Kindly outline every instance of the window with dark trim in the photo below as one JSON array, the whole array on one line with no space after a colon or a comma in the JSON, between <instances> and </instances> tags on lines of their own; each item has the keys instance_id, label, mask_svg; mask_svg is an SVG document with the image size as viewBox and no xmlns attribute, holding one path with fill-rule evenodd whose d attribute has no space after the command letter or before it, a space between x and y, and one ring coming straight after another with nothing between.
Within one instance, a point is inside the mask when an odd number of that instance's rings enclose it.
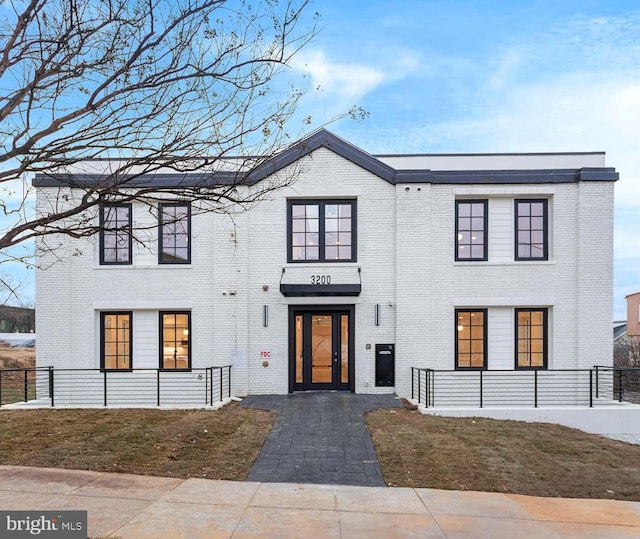
<instances>
[{"instance_id":1,"label":"window with dark trim","mask_svg":"<svg viewBox=\"0 0 640 539\"><path fill-rule=\"evenodd\" d=\"M515 260L548 260L548 199L515 199Z\"/></svg>"},{"instance_id":2,"label":"window with dark trim","mask_svg":"<svg viewBox=\"0 0 640 539\"><path fill-rule=\"evenodd\" d=\"M356 251L356 200L288 200L288 262L353 262L357 260Z\"/></svg>"},{"instance_id":3,"label":"window with dark trim","mask_svg":"<svg viewBox=\"0 0 640 539\"><path fill-rule=\"evenodd\" d=\"M101 361L100 366L101 370L123 370L130 371L132 367L132 312L129 311L125 312L100 312L100 325Z\"/></svg>"},{"instance_id":4,"label":"window with dark trim","mask_svg":"<svg viewBox=\"0 0 640 539\"><path fill-rule=\"evenodd\" d=\"M132 263L132 204L113 204L111 205L105 205L100 207L100 232L99 236L100 260L100 265L123 265Z\"/></svg>"},{"instance_id":5,"label":"window with dark trim","mask_svg":"<svg viewBox=\"0 0 640 539\"><path fill-rule=\"evenodd\" d=\"M455 369L487 369L487 309L456 309L455 312Z\"/></svg>"},{"instance_id":6,"label":"window with dark trim","mask_svg":"<svg viewBox=\"0 0 640 539\"><path fill-rule=\"evenodd\" d=\"M515 369L547 369L547 345L548 323L548 309L544 308L528 309L530 308L517 308L515 311Z\"/></svg>"},{"instance_id":7,"label":"window with dark trim","mask_svg":"<svg viewBox=\"0 0 640 539\"><path fill-rule=\"evenodd\" d=\"M191 313L182 311L180 312L170 312L164 311L159 313L160 331L160 369L169 370L191 370Z\"/></svg>"},{"instance_id":8,"label":"window with dark trim","mask_svg":"<svg viewBox=\"0 0 640 539\"><path fill-rule=\"evenodd\" d=\"M456 200L456 244L455 261L486 261L488 257L488 200Z\"/></svg>"},{"instance_id":9,"label":"window with dark trim","mask_svg":"<svg viewBox=\"0 0 640 539\"><path fill-rule=\"evenodd\" d=\"M189 203L160 203L159 206L159 263L164 264L189 264L191 261L191 208Z\"/></svg>"}]
</instances>

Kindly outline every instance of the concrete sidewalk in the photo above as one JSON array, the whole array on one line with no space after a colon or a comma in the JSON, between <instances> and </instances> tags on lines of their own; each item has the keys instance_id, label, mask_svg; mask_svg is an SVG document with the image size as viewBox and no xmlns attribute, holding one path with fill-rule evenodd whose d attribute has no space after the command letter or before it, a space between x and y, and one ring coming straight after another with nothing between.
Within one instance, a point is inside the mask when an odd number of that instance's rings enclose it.
<instances>
[{"instance_id":1,"label":"concrete sidewalk","mask_svg":"<svg viewBox=\"0 0 640 539\"><path fill-rule=\"evenodd\" d=\"M362 538L537 539L573 538L588 539L640 538L640 503L604 500L544 498L517 495L401 488L307 485L297 484L217 481L202 479L179 479L82 471L9 466L0 466L0 510L88 510L89 537L188 539L209 538Z\"/></svg>"}]
</instances>

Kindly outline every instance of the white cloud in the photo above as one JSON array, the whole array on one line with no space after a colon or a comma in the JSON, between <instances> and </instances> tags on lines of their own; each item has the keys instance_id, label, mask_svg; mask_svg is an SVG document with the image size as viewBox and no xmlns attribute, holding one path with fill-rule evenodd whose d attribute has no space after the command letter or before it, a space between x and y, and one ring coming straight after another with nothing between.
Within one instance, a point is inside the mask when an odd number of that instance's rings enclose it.
<instances>
[{"instance_id":1,"label":"white cloud","mask_svg":"<svg viewBox=\"0 0 640 539\"><path fill-rule=\"evenodd\" d=\"M314 87L328 94L333 94L344 100L351 101L358 100L378 86L385 80L385 74L376 68L356 63L349 63L333 62L328 59L323 51L318 49L302 53L295 57L293 67L305 72L311 75Z\"/></svg>"}]
</instances>

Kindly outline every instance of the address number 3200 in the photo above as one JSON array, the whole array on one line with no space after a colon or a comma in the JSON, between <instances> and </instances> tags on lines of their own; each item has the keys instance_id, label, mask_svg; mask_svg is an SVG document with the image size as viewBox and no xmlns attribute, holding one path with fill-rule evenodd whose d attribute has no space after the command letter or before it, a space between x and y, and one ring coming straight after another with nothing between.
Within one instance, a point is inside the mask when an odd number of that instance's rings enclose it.
<instances>
[{"instance_id":1,"label":"address number 3200","mask_svg":"<svg viewBox=\"0 0 640 539\"><path fill-rule=\"evenodd\" d=\"M331 284L331 276L329 275L312 275L311 278L311 284L314 285L326 285Z\"/></svg>"}]
</instances>

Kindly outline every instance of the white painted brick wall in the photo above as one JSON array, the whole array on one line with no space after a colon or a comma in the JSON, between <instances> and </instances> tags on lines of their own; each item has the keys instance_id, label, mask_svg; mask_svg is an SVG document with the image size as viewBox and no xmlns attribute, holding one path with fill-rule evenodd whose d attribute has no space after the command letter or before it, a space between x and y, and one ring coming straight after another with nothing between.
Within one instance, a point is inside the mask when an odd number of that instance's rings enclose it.
<instances>
[{"instance_id":1,"label":"white painted brick wall","mask_svg":"<svg viewBox=\"0 0 640 539\"><path fill-rule=\"evenodd\" d=\"M158 364L158 310L187 309L192 311L192 367L233 364L233 393L286 393L288 389L288 306L296 304L355 304L355 392L396 392L403 396L410 396L410 366L454 369L454 308L459 307L489 307L489 369L513 368L513 308L541 306L550 307L549 368L572 368L611 363L610 328L612 296L612 260L613 184L589 182L580 184L477 186L411 184L394 186L322 147L296 165L300 175L293 184L277 191L247 212L239 210L232 215L194 212L192 223L192 263L187 266L157 265L157 230L145 233L145 245L135 245L133 266L114 267L98 266L97 237L81 240L50 238L63 260L54 263L53 254L44 254L38 259L37 284L38 364L75 368L99 368L99 310L125 309L134 311L134 366L155 368ZM297 198L357 198L358 239L357 262L344 264L288 264L286 248L286 199ZM549 197L551 232L550 261L541 262L513 262L513 199L517 197ZM488 262L454 262L454 214L456 197L489 198L490 257ZM285 298L279 291L280 281L306 283L312 273L333 275L337 282L352 282L361 267L362 294L353 298ZM375 388L375 343L396 343L396 388ZM152 224L154 217L142 204L134 207L134 222L141 225ZM42 211L59 192L51 188L38 188L38 206ZM374 305L381 304L381 325L374 326ZM263 327L263 305L269 306L269 326ZM262 350L270 352L269 366L263 366ZM293 166L278 172L278 178L295 172Z\"/></svg>"}]
</instances>

